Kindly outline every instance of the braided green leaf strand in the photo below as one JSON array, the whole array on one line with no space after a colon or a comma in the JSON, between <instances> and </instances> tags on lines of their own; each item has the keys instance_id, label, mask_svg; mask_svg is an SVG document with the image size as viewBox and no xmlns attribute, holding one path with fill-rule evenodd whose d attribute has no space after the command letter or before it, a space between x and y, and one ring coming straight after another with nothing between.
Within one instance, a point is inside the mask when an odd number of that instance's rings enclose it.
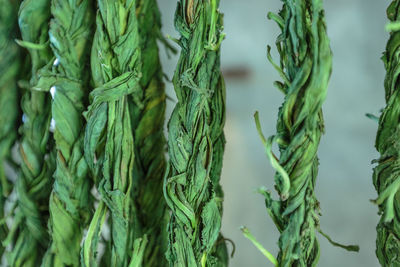
<instances>
[{"instance_id":1,"label":"braided green leaf strand","mask_svg":"<svg viewBox=\"0 0 400 267\"><path fill-rule=\"evenodd\" d=\"M141 262L142 251L146 238L136 237L134 220L136 215L132 198L132 190L134 181L133 168L135 162L134 153L134 131L132 127L131 111L135 106L142 108L143 92L140 85L140 54L138 24L136 14L136 1L132 0L125 1L121 0L116 1L98 0L99 9L96 20L97 27L94 38L91 57L92 78L96 87L90 94L91 103L86 113L87 123L84 142L85 157L91 170L96 175L95 180L102 199L110 213L111 244L111 266L127 266L132 263L137 264ZM95 257L96 251L92 250L97 247L101 226L104 221L104 209L92 219L90 226L90 238L86 238L83 253L83 261L86 266L96 266Z\"/></svg>"},{"instance_id":2,"label":"braided green leaf strand","mask_svg":"<svg viewBox=\"0 0 400 267\"><path fill-rule=\"evenodd\" d=\"M161 38L161 26L160 15L156 0L139 0L136 4L136 11L138 19L142 68L142 75L140 82L143 92L140 99L142 106L133 106L131 118L135 136L135 164L133 170L133 176L136 182L134 188L134 200L136 205L138 225L141 233L135 235L140 238L142 234L148 235L148 242L144 252L143 266L166 266L165 255L168 237L166 232L167 220L166 206L162 191L162 187L165 170L165 149L166 143L163 130L165 115L166 96L162 79L163 75L158 54L157 40Z\"/></svg>"},{"instance_id":3,"label":"braided green leaf strand","mask_svg":"<svg viewBox=\"0 0 400 267\"><path fill-rule=\"evenodd\" d=\"M7 197L12 190L12 186L8 179L4 168L7 160L11 158L11 148L15 142L17 137L17 133L19 110L19 90L17 86L17 81L20 76L19 73L21 70L21 56L20 47L13 41L17 37L18 29L18 9L19 1L11 0L0 0L0 68L2 72L0 76L0 222L0 240L5 240L7 235L8 229L5 223L4 212L4 205ZM4 246L0 243L0 259L4 251Z\"/></svg>"},{"instance_id":4,"label":"braided green leaf strand","mask_svg":"<svg viewBox=\"0 0 400 267\"><path fill-rule=\"evenodd\" d=\"M49 239L46 225L48 217L48 201L51 189L52 177L55 165L49 129L51 117L51 98L49 93L41 91L39 80L52 61L52 54L48 42L48 26L50 19L50 0L24 0L20 6L19 15L19 25L23 40L18 43L28 49L31 59L31 76L24 91L21 104L24 115L23 124L19 130L22 135L19 150L21 158L20 174L16 184L18 203L14 218L13 226L7 239L6 243L11 242L12 248L8 255L8 261L11 266L38 266L48 245Z\"/></svg>"},{"instance_id":5,"label":"braided green leaf strand","mask_svg":"<svg viewBox=\"0 0 400 267\"><path fill-rule=\"evenodd\" d=\"M178 102L174 109L169 122L169 130L168 143L170 162L164 184L164 195L172 214L169 224L169 245L167 256L170 266L227 266L227 254L225 242L220 234L222 211L223 194L219 184L225 140L223 130L225 119L225 87L220 68L220 44L223 38L222 29L222 16L218 10L219 0L204 1L200 0L179 0L175 16L175 26L180 34L179 44L182 50L173 80Z\"/></svg>"},{"instance_id":6,"label":"braided green leaf strand","mask_svg":"<svg viewBox=\"0 0 400 267\"><path fill-rule=\"evenodd\" d=\"M382 59L384 63L386 71L385 83L384 81L386 105L379 119L379 126L375 146L381 157L374 162L378 165L374 168L373 177L373 183L379 195L375 202L379 207L379 212L382 216L377 227L376 253L379 261L382 266L400 266L400 219L399 215L400 201L400 197L399 193L400 187L400 147L398 142L400 135L400 126L399 122L400 114L400 92L398 84L400 59L399 57L400 33L397 28L393 28ZM388 20L393 24L400 21L400 1L396 0L389 5L387 11Z\"/></svg>"},{"instance_id":7,"label":"braided green leaf strand","mask_svg":"<svg viewBox=\"0 0 400 267\"><path fill-rule=\"evenodd\" d=\"M281 58L280 66L274 64L283 78L284 82L277 82L278 87L285 95L285 101L279 110L276 135L266 139L261 135L266 149L266 153L277 172L275 176L276 188L280 196L281 200L273 200L269 192L263 192L266 199L266 206L277 227L280 232L278 262L279 266L285 267L294 266L316 266L320 252L316 234L319 229L319 203L315 195L314 190L318 169L317 151L324 128L321 107L326 95L328 83L331 72L332 56L326 31L324 19L324 13L321 0L285 0L281 11L277 14L269 14L269 17L275 20L283 32L277 40L276 45ZM279 145L280 157L276 157L272 151L272 146L275 142ZM270 51L268 47L268 57L271 61ZM260 132L259 122L256 116L257 125Z\"/></svg>"},{"instance_id":8,"label":"braided green leaf strand","mask_svg":"<svg viewBox=\"0 0 400 267\"><path fill-rule=\"evenodd\" d=\"M54 174L54 184L49 204L50 214L50 229L52 244L48 250L42 264L44 266L80 266L80 244L83 237L83 231L89 221L91 204L90 189L90 178L87 165L83 155L84 119L82 113L85 107L88 91L88 83L89 73L87 69L87 62L91 45L92 27L94 19L90 0L77 1L61 0L52 0L51 10L53 17L51 21L49 34L51 47L56 57L57 63L47 81L47 87L51 86L51 93L53 98L52 107L52 114L55 125L54 132L57 153L56 158L56 170Z\"/></svg>"}]
</instances>

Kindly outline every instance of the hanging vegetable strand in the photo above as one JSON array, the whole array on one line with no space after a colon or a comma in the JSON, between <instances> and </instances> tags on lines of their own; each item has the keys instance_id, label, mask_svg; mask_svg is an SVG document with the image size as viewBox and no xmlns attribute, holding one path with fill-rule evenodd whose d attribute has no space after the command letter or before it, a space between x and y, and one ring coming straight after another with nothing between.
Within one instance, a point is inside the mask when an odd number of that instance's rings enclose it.
<instances>
[{"instance_id":1,"label":"hanging vegetable strand","mask_svg":"<svg viewBox=\"0 0 400 267\"><path fill-rule=\"evenodd\" d=\"M321 136L324 129L322 111L321 107L326 95L329 80L331 72L332 56L326 31L323 8L321 0L285 0L282 10L277 14L269 14L269 17L276 21L283 33L278 37L276 44L280 57L280 67L271 61L270 49L268 46L268 58L280 74L284 81L275 83L279 90L285 94L285 101L279 110L277 128L277 134L266 140L262 134L257 112L255 117L258 130L265 146L267 155L272 165L277 171L275 176L276 188L280 196L280 200L273 200L269 192L263 192L265 198L268 211L280 232L278 262L278 266L315 266L318 261L320 252L316 234L317 230L322 233L319 227L319 203L315 195L314 190L318 169L318 161L317 152ZM279 160L272 151L272 143L278 143L280 154ZM354 251L358 251L358 246L343 246L332 241L333 244Z\"/></svg>"},{"instance_id":2,"label":"hanging vegetable strand","mask_svg":"<svg viewBox=\"0 0 400 267\"><path fill-rule=\"evenodd\" d=\"M50 228L52 243L43 262L43 266L80 266L80 244L83 237L83 231L90 218L91 199L90 194L90 179L86 162L83 156L84 119L82 115L87 98L89 73L86 68L91 45L92 27L94 17L91 8L91 0L52 0L51 10L53 17L51 21L49 34L51 47L56 57L57 62L53 72L47 78L47 84L53 97L52 108L52 115L55 123L54 136L57 151L56 160L56 170L54 176L54 185L49 204L50 212Z\"/></svg>"},{"instance_id":3,"label":"hanging vegetable strand","mask_svg":"<svg viewBox=\"0 0 400 267\"><path fill-rule=\"evenodd\" d=\"M4 212L4 207L6 199L11 192L12 188L4 168L6 163L11 157L11 149L15 142L17 137L17 133L19 110L19 90L17 86L17 81L20 76L19 74L22 68L21 61L21 54L20 49L14 40L17 36L18 28L18 23L17 19L19 0L0 0L0 68L2 72L0 76L0 222L0 240L5 240L8 230L5 223ZM4 246L0 243L0 259L4 251Z\"/></svg>"},{"instance_id":4,"label":"hanging vegetable strand","mask_svg":"<svg viewBox=\"0 0 400 267\"><path fill-rule=\"evenodd\" d=\"M21 159L21 170L16 185L18 200L18 204L15 214L12 228L5 244L12 243L12 250L8 254L9 266L39 266L44 252L48 245L49 239L46 226L48 217L48 201L51 189L52 176L54 169L54 156L52 152L52 143L49 130L51 117L51 98L48 93L41 91L39 81L42 71L52 64L52 55L48 43L48 26L50 18L50 0L23 0L19 12L19 23L22 39L19 44L28 49L31 59L31 74L30 81L26 83L25 90L22 98L23 124L20 130L22 136L19 148Z\"/></svg>"},{"instance_id":5,"label":"hanging vegetable strand","mask_svg":"<svg viewBox=\"0 0 400 267\"><path fill-rule=\"evenodd\" d=\"M400 92L398 84L400 59L398 57L400 41L400 32L397 27L393 27L382 59L384 63L386 71L385 83L384 81L386 106L383 110L379 120L379 126L376 139L375 147L380 154L380 158L374 161L377 165L374 169L373 178L373 182L379 196L374 202L379 205L379 212L382 216L377 227L376 253L379 261L382 266L400 266L400 216L399 218L400 198L399 192L400 186L400 171L398 167L400 163L400 148L399 144L400 130L399 126L400 112ZM387 15L390 22L389 26L400 22L400 0L394 0L389 6L387 10Z\"/></svg>"},{"instance_id":6,"label":"hanging vegetable strand","mask_svg":"<svg viewBox=\"0 0 400 267\"><path fill-rule=\"evenodd\" d=\"M85 156L89 166L96 175L96 184L101 196L101 201L91 222L83 250L83 262L85 266L96 266L96 249L102 225L105 219L106 210L110 210L111 250L111 266L120 266L140 264L142 259L143 249L147 241L146 236L136 238L135 230L137 226L134 222L136 215L132 198L134 155L134 135L130 113L134 106L142 108L142 92L140 84L140 53L138 28L136 14L136 0L120 0L116 1L98 0L97 27L94 38L91 59L92 77L96 88L90 93L91 103L86 113L87 123L84 142Z\"/></svg>"},{"instance_id":7,"label":"hanging vegetable strand","mask_svg":"<svg viewBox=\"0 0 400 267\"><path fill-rule=\"evenodd\" d=\"M227 256L225 242L220 234L223 196L219 183L221 171L224 146L225 141L223 131L225 116L225 87L220 68L220 45L223 38L222 29L222 16L218 10L219 0L204 1L200 0L179 0L175 17L175 26L180 34L179 44L182 50L173 81L178 101L170 118L168 144L170 160L169 170L164 183L164 194L168 205L172 211L172 216L169 223L169 245L167 256L170 266L227 266Z\"/></svg>"},{"instance_id":8,"label":"hanging vegetable strand","mask_svg":"<svg viewBox=\"0 0 400 267\"><path fill-rule=\"evenodd\" d=\"M143 92L141 100L143 106L133 106L131 118L135 136L135 164L133 170L133 176L135 181L134 192L139 228L141 233L137 237L146 234L149 240L145 252L143 262L144 266L166 266L165 254L168 238L166 232L167 221L166 206L162 191L163 176L165 172L165 138L163 132L165 113L166 98L163 81L163 75L160 62L157 41L161 36L161 24L159 11L156 0L138 0L136 11L138 18L140 41L142 69L142 76L140 82Z\"/></svg>"}]
</instances>

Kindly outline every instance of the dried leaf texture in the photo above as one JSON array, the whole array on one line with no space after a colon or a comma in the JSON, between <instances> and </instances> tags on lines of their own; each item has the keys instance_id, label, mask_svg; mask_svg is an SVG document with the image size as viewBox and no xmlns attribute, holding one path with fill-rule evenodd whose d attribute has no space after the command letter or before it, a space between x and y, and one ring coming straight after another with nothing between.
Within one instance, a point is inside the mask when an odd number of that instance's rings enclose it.
<instances>
[{"instance_id":1,"label":"dried leaf texture","mask_svg":"<svg viewBox=\"0 0 400 267\"><path fill-rule=\"evenodd\" d=\"M142 106L134 105L131 114L132 124L135 134L135 163L133 169L133 175L135 183L134 190L134 199L136 207L139 233L135 234L138 238L145 233L149 239L144 253L143 266L166 266L165 254L167 245L167 235L166 230L168 217L162 190L163 179L166 165L165 161L166 143L163 131L165 116L166 97L161 66L158 54L157 40L162 40L160 15L156 0L139 0L136 4L136 12L138 20L142 66L140 83L143 93L140 100Z\"/></svg>"},{"instance_id":2,"label":"dried leaf texture","mask_svg":"<svg viewBox=\"0 0 400 267\"><path fill-rule=\"evenodd\" d=\"M269 14L269 17L276 21L282 32L277 39L276 44L280 57L280 66L273 63L285 81L276 83L277 87L285 94L285 101L279 110L277 126L277 134L264 141L266 146L267 154L273 166L277 171L275 176L276 188L280 196L280 200L273 200L269 192L263 192L266 198L266 206L277 227L280 232L278 261L280 266L284 267L295 266L316 266L320 252L316 234L319 228L319 203L314 193L314 189L318 170L318 163L317 152L321 136L324 129L322 111L321 107L326 95L328 83L331 72L332 56L326 31L322 1L318 0L286 0L279 14ZM272 152L272 145L275 141L278 145L280 154L279 160Z\"/></svg>"},{"instance_id":3,"label":"dried leaf texture","mask_svg":"<svg viewBox=\"0 0 400 267\"><path fill-rule=\"evenodd\" d=\"M16 209L12 228L6 242L12 244L12 249L8 254L8 261L10 266L38 266L49 242L49 237L46 226L48 218L48 201L51 189L52 177L54 170L54 161L53 144L51 140L49 131L51 116L51 99L50 94L41 90L40 79L44 70L48 68L48 63L52 64L52 54L48 42L48 26L50 19L50 0L23 0L19 10L19 23L22 39L19 43L28 50L31 60L31 76L29 82L23 83L25 86L21 102L23 114L23 124L19 130L22 135L19 148L21 159L20 174L17 180L16 187L18 199L18 204Z\"/></svg>"},{"instance_id":4,"label":"dried leaf texture","mask_svg":"<svg viewBox=\"0 0 400 267\"><path fill-rule=\"evenodd\" d=\"M181 48L181 53L173 81L178 102L174 109L169 122L168 146L170 159L169 168L164 184L164 195L172 214L169 223L169 245L167 256L170 266L227 266L227 256L225 242L220 233L221 223L223 194L219 184L225 140L223 130L225 119L225 87L220 68L220 44L223 38L222 29L222 16L218 11L219 0L208 1L198 0L179 0L175 17L175 26L180 34L179 44Z\"/></svg>"},{"instance_id":5,"label":"dried leaf texture","mask_svg":"<svg viewBox=\"0 0 400 267\"><path fill-rule=\"evenodd\" d=\"M373 183L380 197L375 201L379 206L379 212L382 216L377 227L376 254L382 266L400 266L400 216L399 212L400 204L400 197L399 193L400 185L400 147L398 142L400 134L399 128L400 108L400 92L398 83L399 73L400 32L395 30L390 33L390 37L387 43L386 50L382 58L386 69L385 88L385 92L386 106L383 110L379 120L379 126L375 145L377 150L380 154L380 158L374 161L379 164L374 168L373 179ZM392 1L387 10L387 15L390 22L394 23L399 22L400 16L400 1Z\"/></svg>"},{"instance_id":6,"label":"dried leaf texture","mask_svg":"<svg viewBox=\"0 0 400 267\"><path fill-rule=\"evenodd\" d=\"M51 0L51 12L53 17L51 21L49 34L51 47L56 59L52 72L47 73L47 76L42 78L43 87L50 91L53 97L52 106L52 115L54 122L54 136L56 147L56 170L54 174L54 184L49 203L50 215L50 220L49 224L52 242L43 261L42 266L80 266L80 244L83 237L83 230L87 225L90 217L91 201L90 187L91 183L87 165L83 153L84 126L85 122L82 113L87 102L87 95L89 91L89 82L90 73L87 69L91 45L91 41L94 31L92 26L94 21L92 1L88 0Z\"/></svg>"},{"instance_id":7,"label":"dried leaf texture","mask_svg":"<svg viewBox=\"0 0 400 267\"><path fill-rule=\"evenodd\" d=\"M141 73L140 64L140 53L138 25L136 14L136 1L129 0L125 1L121 0L116 1L98 0L98 10L96 22L97 27L94 38L91 57L92 78L96 87L90 94L90 105L86 113L87 123L84 142L85 157L91 170L95 175L95 181L101 196L101 202L90 224L88 234L84 244L83 253L83 266L96 266L96 256L101 227L105 219L106 211L110 211L110 226L111 234L110 247L111 251L110 262L111 266L134 266L141 263L144 248L147 241L146 236L136 238L136 212L132 197L132 191L134 183L133 170L135 161L134 132L132 125L131 110L136 106L142 108L143 91L140 84Z\"/></svg>"},{"instance_id":8,"label":"dried leaf texture","mask_svg":"<svg viewBox=\"0 0 400 267\"><path fill-rule=\"evenodd\" d=\"M17 138L17 129L19 121L19 100L20 91L17 85L17 80L21 77L19 73L22 69L21 62L22 57L20 49L13 39L18 38L18 11L19 1L11 0L0 0L0 31L0 68L2 72L0 76L0 220L4 220L4 204L12 189L12 185L7 178L7 174L4 168L6 163L11 157L11 149ZM0 225L0 240L5 240L8 230L4 221ZM4 251L4 246L0 244L0 259Z\"/></svg>"}]
</instances>

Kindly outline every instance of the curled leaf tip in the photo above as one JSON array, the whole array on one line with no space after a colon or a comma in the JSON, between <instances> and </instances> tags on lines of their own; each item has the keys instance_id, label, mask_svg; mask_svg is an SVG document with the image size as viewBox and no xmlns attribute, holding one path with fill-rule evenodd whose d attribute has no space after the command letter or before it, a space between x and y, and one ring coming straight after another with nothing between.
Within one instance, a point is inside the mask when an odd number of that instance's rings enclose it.
<instances>
[{"instance_id":1,"label":"curled leaf tip","mask_svg":"<svg viewBox=\"0 0 400 267\"><path fill-rule=\"evenodd\" d=\"M379 122L379 117L375 115L370 113L366 113L365 116L373 121L378 122Z\"/></svg>"},{"instance_id":2,"label":"curled leaf tip","mask_svg":"<svg viewBox=\"0 0 400 267\"><path fill-rule=\"evenodd\" d=\"M400 30L400 21L396 21L394 22L390 22L385 25L385 30L388 32L396 32Z\"/></svg>"},{"instance_id":3,"label":"curled leaf tip","mask_svg":"<svg viewBox=\"0 0 400 267\"><path fill-rule=\"evenodd\" d=\"M319 233L323 236L334 246L342 248L348 251L355 252L359 252L360 249L358 245L344 245L334 241L335 240L332 240L330 236L325 233L320 229L318 229Z\"/></svg>"}]
</instances>

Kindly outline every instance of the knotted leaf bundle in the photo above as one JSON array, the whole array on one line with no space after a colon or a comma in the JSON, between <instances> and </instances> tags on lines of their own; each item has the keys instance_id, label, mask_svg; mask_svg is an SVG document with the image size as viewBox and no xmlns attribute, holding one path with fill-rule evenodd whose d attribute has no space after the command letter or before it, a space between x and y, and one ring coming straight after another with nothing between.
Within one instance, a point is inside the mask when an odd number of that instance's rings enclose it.
<instances>
[{"instance_id":1,"label":"knotted leaf bundle","mask_svg":"<svg viewBox=\"0 0 400 267\"><path fill-rule=\"evenodd\" d=\"M41 91L39 82L42 73L52 62L52 54L48 42L48 26L50 19L50 0L24 0L20 6L19 15L19 23L22 39L19 44L28 50L31 60L31 76L29 82L21 83L25 85L21 103L23 114L23 124L20 129L21 137L19 149L21 159L20 172L16 185L18 203L10 233L5 243L11 242L12 250L8 255L8 263L12 266L39 266L44 252L47 247L49 240L46 224L48 217L48 201L51 189L52 177L54 166L53 144L51 140L49 131L51 116L51 97L47 92Z\"/></svg>"},{"instance_id":2,"label":"knotted leaf bundle","mask_svg":"<svg viewBox=\"0 0 400 267\"><path fill-rule=\"evenodd\" d=\"M11 193L12 187L7 177L5 166L6 162L11 159L11 149L17 138L17 130L19 119L19 90L17 86L17 82L22 68L20 47L15 43L14 39L18 37L18 22L17 18L19 1L11 0L0 0L0 68L2 72L0 76L0 222L0 240L5 240L8 230L5 223L4 212L4 206L7 196ZM0 243L0 259L4 251L4 246Z\"/></svg>"},{"instance_id":3,"label":"knotted leaf bundle","mask_svg":"<svg viewBox=\"0 0 400 267\"><path fill-rule=\"evenodd\" d=\"M220 234L222 211L223 194L219 184L225 140L223 130L225 119L225 87L220 68L220 44L223 38L222 29L222 16L218 10L219 0L206 1L202 0L179 0L175 16L175 26L180 34L179 44L181 48L181 55L173 78L173 82L178 102L173 111L168 125L169 129L168 144L170 162L164 184L164 196L172 213L169 223L169 244L167 256L170 266L227 266L226 246L224 240Z\"/></svg>"},{"instance_id":4,"label":"knotted leaf bundle","mask_svg":"<svg viewBox=\"0 0 400 267\"><path fill-rule=\"evenodd\" d=\"M321 136L324 130L322 111L321 107L326 95L328 83L331 73L332 56L326 31L323 8L321 0L285 0L281 11L277 14L270 13L269 17L276 21L282 32L277 39L276 44L280 57L280 65L272 62L270 50L268 46L268 58L281 75L283 82L274 83L285 95L285 100L279 110L277 126L277 134L266 140L262 134L260 124L256 113L256 124L262 140L265 146L267 155L277 172L275 176L276 188L281 200L274 200L268 191L262 191L265 197L267 209L280 233L279 243L278 266L316 266L320 252L316 232L320 232L330 240L333 244L349 250L358 250L358 246L344 246L334 242L319 229L319 217L320 212L319 203L315 195L314 190L318 169L318 161L317 152ZM278 144L280 154L279 159L272 151L273 142Z\"/></svg>"},{"instance_id":5,"label":"knotted leaf bundle","mask_svg":"<svg viewBox=\"0 0 400 267\"><path fill-rule=\"evenodd\" d=\"M133 198L137 212L138 233L134 235L139 237L146 233L148 237L148 243L144 253L143 266L166 266L165 253L167 245L167 235L166 231L167 221L166 206L162 191L162 187L165 170L165 149L166 143L163 130L165 115L166 96L163 81L163 75L160 62L157 40L161 38L161 25L159 9L155 0L137 0L136 5L136 12L138 20L142 66L140 84L143 92L140 96L141 106L133 105L131 116L134 135L135 163L133 169L133 177L135 182Z\"/></svg>"},{"instance_id":6,"label":"knotted leaf bundle","mask_svg":"<svg viewBox=\"0 0 400 267\"><path fill-rule=\"evenodd\" d=\"M399 193L400 187L400 147L399 143L400 133L400 89L398 84L399 72L400 32L397 30L393 30L387 43L385 52L382 58L386 71L386 75L384 84L385 88L385 94L386 106L383 110L379 120L379 126L375 146L381 157L374 162L379 164L374 168L373 177L373 182L379 196L375 201L379 206L379 212L382 216L377 227L376 253L379 261L382 266L400 266L400 219L399 215L400 201L400 197ZM389 20L392 24L400 21L400 1L396 0L389 5L387 11L387 15Z\"/></svg>"},{"instance_id":7,"label":"knotted leaf bundle","mask_svg":"<svg viewBox=\"0 0 400 267\"><path fill-rule=\"evenodd\" d=\"M51 0L51 12L53 17L51 21L49 34L51 47L56 57L56 62L53 72L47 74L48 76L42 79L42 83L47 85L53 97L52 108L52 115L54 122L54 137L56 145L56 170L54 174L54 186L49 202L50 216L50 230L52 242L43 261L43 266L80 266L80 244L83 237L83 231L90 218L91 199L90 188L91 184L87 165L83 153L84 123L83 113L87 101L89 71L87 69L93 31L92 27L94 19L90 0L77 1L59 0Z\"/></svg>"},{"instance_id":8,"label":"knotted leaf bundle","mask_svg":"<svg viewBox=\"0 0 400 267\"><path fill-rule=\"evenodd\" d=\"M147 238L135 237L136 222L134 223L136 213L132 199L133 176L134 158L134 132L131 115L132 110L143 107L143 93L140 83L140 54L138 24L136 16L136 1L132 0L125 1L121 0L116 1L98 0L98 11L96 21L97 28L94 37L91 58L92 79L96 88L90 93L90 105L86 113L87 123L84 142L85 157L90 168L95 175L96 184L101 197L101 201L91 222L83 250L83 260L84 266L96 266L96 250L101 228L104 221L106 212L110 211L110 222L111 237L110 241L111 257L111 266L124 266L140 264Z\"/></svg>"}]
</instances>

